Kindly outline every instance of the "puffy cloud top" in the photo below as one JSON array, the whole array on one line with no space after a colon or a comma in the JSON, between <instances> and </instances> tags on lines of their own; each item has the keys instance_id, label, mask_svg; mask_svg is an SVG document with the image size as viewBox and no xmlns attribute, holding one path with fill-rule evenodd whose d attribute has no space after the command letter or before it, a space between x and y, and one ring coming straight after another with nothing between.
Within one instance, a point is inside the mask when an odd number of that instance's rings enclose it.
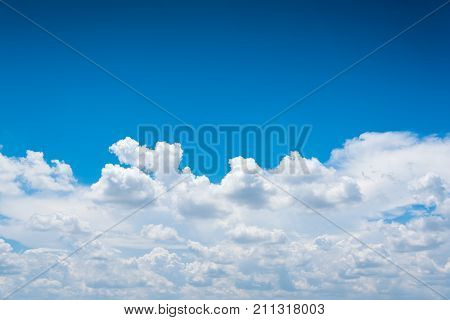
<instances>
[{"instance_id":1,"label":"puffy cloud top","mask_svg":"<svg viewBox=\"0 0 450 320\"><path fill-rule=\"evenodd\" d=\"M21 159L0 154L0 293L4 295L81 244L111 226L116 225L97 240L17 294L18 298L283 298L436 298L436 293L407 280L405 273L310 210L310 206L384 255L445 295L450 296L450 241L450 207L449 192L450 170L450 139L433 136L421 138L410 132L387 132L383 133L366 133L345 143L343 147L332 151L329 161L322 163L315 158L304 159L295 151L284 157L276 168L269 170L260 167L254 159L238 157L229 160L230 170L219 183L211 183L207 177L194 175L189 168L179 169L183 153L181 145L158 142L153 150L129 138L118 141L109 148L121 164L105 164L98 181L90 185L77 184L69 165L57 160L46 163L43 153L30 151Z\"/></svg>"},{"instance_id":2,"label":"puffy cloud top","mask_svg":"<svg viewBox=\"0 0 450 320\"><path fill-rule=\"evenodd\" d=\"M51 160L52 167L44 160L44 156L42 152L27 151L26 157L20 158L8 158L0 153L0 193L11 194L19 194L28 190L33 191L73 191L75 180L70 166L58 160Z\"/></svg>"}]
</instances>

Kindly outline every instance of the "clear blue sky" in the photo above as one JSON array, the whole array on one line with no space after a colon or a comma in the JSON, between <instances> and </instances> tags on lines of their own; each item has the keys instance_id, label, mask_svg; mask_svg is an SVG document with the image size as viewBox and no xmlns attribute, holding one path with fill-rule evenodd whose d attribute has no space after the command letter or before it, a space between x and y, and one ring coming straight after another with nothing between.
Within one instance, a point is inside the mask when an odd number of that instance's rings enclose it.
<instances>
[{"instance_id":1,"label":"clear blue sky","mask_svg":"<svg viewBox=\"0 0 450 320\"><path fill-rule=\"evenodd\" d=\"M441 4L443 1L189 1L28 1L6 0L13 6L168 109L190 124L261 123ZM71 165L81 182L91 182L97 179L105 162L115 161L106 148L114 142L126 136L136 137L138 124L177 124L177 122L24 19L0 4L0 109L0 143L5 154L21 156L28 149L45 152L47 159L62 159ZM281 124L312 124L313 130L304 151L306 157L315 156L325 162L330 151L348 139L367 131L409 130L421 135L436 134L443 135L449 131L450 93L450 5L431 17L358 66L291 110L275 122Z\"/></svg>"}]
</instances>

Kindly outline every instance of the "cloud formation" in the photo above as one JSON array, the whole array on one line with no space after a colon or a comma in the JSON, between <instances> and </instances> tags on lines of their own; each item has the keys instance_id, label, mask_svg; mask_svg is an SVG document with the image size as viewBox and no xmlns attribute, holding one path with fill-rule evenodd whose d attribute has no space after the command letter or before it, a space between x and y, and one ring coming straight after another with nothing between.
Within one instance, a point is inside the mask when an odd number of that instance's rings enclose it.
<instances>
[{"instance_id":1,"label":"cloud formation","mask_svg":"<svg viewBox=\"0 0 450 320\"><path fill-rule=\"evenodd\" d=\"M151 202L131 217L13 296L17 298L134 298L138 299L179 298L440 298L436 294L305 206L310 206L443 294L450 297L450 203L449 196L450 166L450 139L433 136L421 138L410 132L388 132L384 133L365 133L344 143L343 147L332 151L329 161L322 163L315 158L301 159L299 153L293 152L282 159L278 167L270 170L263 169L252 159L230 158L230 171L218 184L211 183L207 177L193 175L189 168L179 168L183 153L180 144L157 143L154 150L140 145L129 137L112 144L110 148L120 164L105 164L98 181L88 186L77 182L69 165L57 160L46 162L43 153L30 151L21 159L0 154L0 295L4 296L36 274L143 205ZM307 166L308 174L301 168Z\"/></svg>"}]
</instances>

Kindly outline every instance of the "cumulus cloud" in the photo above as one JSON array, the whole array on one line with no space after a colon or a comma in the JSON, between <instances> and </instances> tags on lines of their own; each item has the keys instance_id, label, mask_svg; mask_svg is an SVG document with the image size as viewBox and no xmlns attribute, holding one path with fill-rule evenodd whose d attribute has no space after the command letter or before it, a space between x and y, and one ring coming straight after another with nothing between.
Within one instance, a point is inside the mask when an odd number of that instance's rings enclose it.
<instances>
[{"instance_id":1,"label":"cumulus cloud","mask_svg":"<svg viewBox=\"0 0 450 320\"><path fill-rule=\"evenodd\" d=\"M16 158L10 158L0 154L0 192L4 194L18 194L27 191L73 191L75 180L70 166L58 160L52 160L50 165L44 160L44 156L42 152L27 151L26 157Z\"/></svg>"},{"instance_id":2,"label":"cumulus cloud","mask_svg":"<svg viewBox=\"0 0 450 320\"><path fill-rule=\"evenodd\" d=\"M148 239L156 241L181 241L182 239L174 228L168 227L166 227L160 224L157 225L151 224L147 225L144 225L141 230L141 235Z\"/></svg>"},{"instance_id":3,"label":"cumulus cloud","mask_svg":"<svg viewBox=\"0 0 450 320\"><path fill-rule=\"evenodd\" d=\"M228 233L233 241L240 243L266 242L276 243L285 241L286 236L282 230L277 230L269 231L255 226L251 226L239 225L232 229Z\"/></svg>"},{"instance_id":4,"label":"cumulus cloud","mask_svg":"<svg viewBox=\"0 0 450 320\"><path fill-rule=\"evenodd\" d=\"M31 230L44 232L51 231L58 231L66 233L85 233L89 232L89 228L84 222L80 221L78 217L74 216L66 215L59 213L45 215L41 214L36 214L32 215L28 223Z\"/></svg>"},{"instance_id":5,"label":"cumulus cloud","mask_svg":"<svg viewBox=\"0 0 450 320\"><path fill-rule=\"evenodd\" d=\"M0 156L0 295L6 294L66 255L90 238L106 229L138 208L138 212L16 294L16 298L133 298L137 299L178 298L438 298L434 292L423 287L381 256L387 257L445 295L450 295L450 208L449 187L450 139L433 136L421 138L411 132L387 132L383 133L365 133L346 142L343 147L332 151L330 159L324 163L315 158L304 159L295 151L284 157L276 168L267 170L259 166L254 159L238 157L229 160L230 170L219 183L211 183L207 177L194 175L189 168L180 168L183 151L181 145L158 142L153 149L128 138L115 142L110 148L120 164L105 164L98 181L90 185L77 183L68 164L57 160L47 162L41 152L28 151L24 158ZM368 244L370 249L323 219L300 202L306 203Z\"/></svg>"},{"instance_id":6,"label":"cumulus cloud","mask_svg":"<svg viewBox=\"0 0 450 320\"><path fill-rule=\"evenodd\" d=\"M430 172L416 180L411 182L409 186L410 190L415 193L417 201L425 204L429 206L436 205L446 200L448 194L448 190L446 185L443 179L438 175L434 173Z\"/></svg>"},{"instance_id":7,"label":"cumulus cloud","mask_svg":"<svg viewBox=\"0 0 450 320\"><path fill-rule=\"evenodd\" d=\"M11 246L2 239L0 239L0 253L4 253L12 251L12 250Z\"/></svg>"},{"instance_id":8,"label":"cumulus cloud","mask_svg":"<svg viewBox=\"0 0 450 320\"><path fill-rule=\"evenodd\" d=\"M138 142L128 137L117 142L110 147L110 151L117 156L121 164L126 164L138 168L143 169L154 174L158 179L160 181L167 183L173 182L176 178L183 152L181 145L177 143L173 144L169 144L165 142L157 142L153 150L143 146L139 146Z\"/></svg>"},{"instance_id":9,"label":"cumulus cloud","mask_svg":"<svg viewBox=\"0 0 450 320\"><path fill-rule=\"evenodd\" d=\"M91 186L92 194L93 198L99 201L110 202L136 203L137 202L147 200L151 200L161 188L158 181L156 181L146 174L137 168L124 168L117 165L107 164L102 170L102 172L100 180Z\"/></svg>"}]
</instances>

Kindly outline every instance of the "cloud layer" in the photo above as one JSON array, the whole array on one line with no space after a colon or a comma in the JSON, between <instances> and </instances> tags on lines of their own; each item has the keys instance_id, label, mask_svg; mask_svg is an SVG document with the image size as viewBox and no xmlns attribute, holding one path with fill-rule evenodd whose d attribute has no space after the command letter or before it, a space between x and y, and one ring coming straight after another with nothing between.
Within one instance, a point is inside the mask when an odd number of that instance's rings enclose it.
<instances>
[{"instance_id":1,"label":"cloud layer","mask_svg":"<svg viewBox=\"0 0 450 320\"><path fill-rule=\"evenodd\" d=\"M90 186L77 183L69 165L57 160L46 162L43 153L30 151L21 159L0 154L0 295L4 296L85 242L134 212L129 218L17 293L12 298L68 299L73 298L127 298L144 299L167 298L299 298L440 298L437 294L376 253L385 256L443 295L450 296L450 197L450 139L432 136L421 138L409 132L387 132L383 133L366 133L345 143L343 147L332 151L329 161L322 163L316 159L302 159L296 151L284 157L277 168L270 170L261 169L254 160L238 157L229 160L231 171L216 185L203 176L194 176L188 168L178 168L184 152L180 145L160 142L151 150L128 137L115 143L110 148L120 164L105 164L98 181ZM366 246L340 229L336 224L370 246ZM302 165L308 166L305 174Z\"/></svg>"}]
</instances>

